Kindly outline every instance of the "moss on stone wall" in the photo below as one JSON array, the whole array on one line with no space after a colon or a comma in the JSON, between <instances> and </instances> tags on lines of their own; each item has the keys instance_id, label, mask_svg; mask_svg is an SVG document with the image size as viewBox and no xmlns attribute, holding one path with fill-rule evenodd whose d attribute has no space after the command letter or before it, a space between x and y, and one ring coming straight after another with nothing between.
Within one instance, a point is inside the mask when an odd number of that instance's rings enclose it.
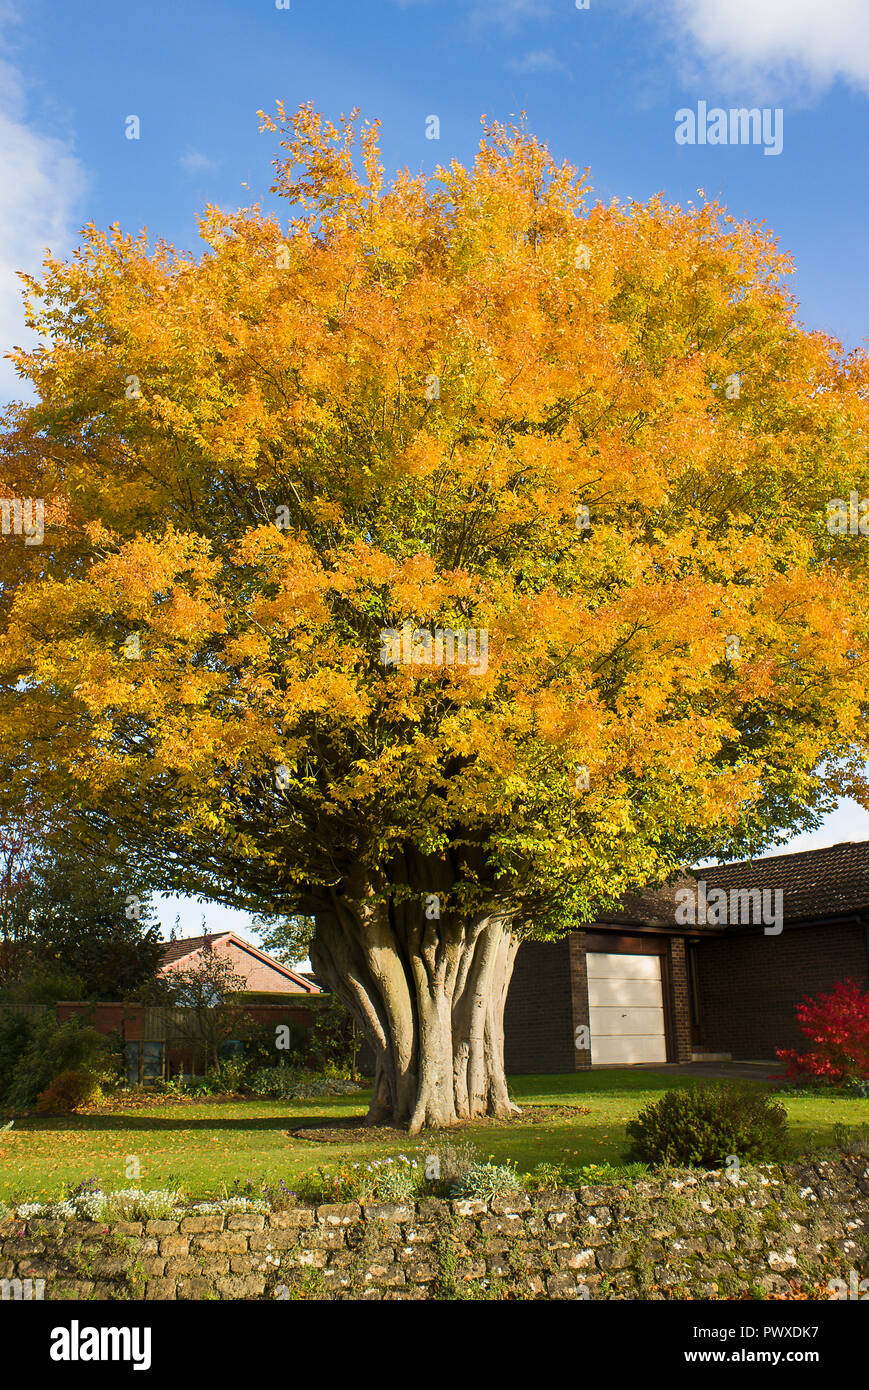
<instances>
[{"instance_id":1,"label":"moss on stone wall","mask_svg":"<svg viewBox=\"0 0 869 1390\"><path fill-rule=\"evenodd\" d=\"M349 1203L262 1213L231 1211L107 1225L99 1222L9 1218L0 1223L0 1280L43 1279L45 1298L107 1299L615 1299L829 1297L828 1281L869 1274L869 1164L865 1158L841 1158L808 1164L744 1169L737 1181L723 1174L670 1173L628 1185L615 1184L501 1197L492 1201L427 1199L407 1204Z\"/></svg>"}]
</instances>

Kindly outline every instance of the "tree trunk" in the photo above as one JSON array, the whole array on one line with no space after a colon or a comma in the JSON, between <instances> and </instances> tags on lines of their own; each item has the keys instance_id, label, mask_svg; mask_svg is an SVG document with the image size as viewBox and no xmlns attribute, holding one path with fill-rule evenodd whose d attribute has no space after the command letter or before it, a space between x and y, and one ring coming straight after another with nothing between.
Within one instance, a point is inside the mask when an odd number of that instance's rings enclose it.
<instances>
[{"instance_id":1,"label":"tree trunk","mask_svg":"<svg viewBox=\"0 0 869 1390\"><path fill-rule=\"evenodd\" d=\"M414 897L397 905L369 894L352 897L333 895L316 907L316 933L309 952L313 966L326 985L347 1003L373 1049L376 1066L368 1123L406 1124L412 1134L426 1127L445 1128L482 1116L506 1118L519 1112L509 1099L504 1071L503 1038L504 1007L518 943L503 916L458 917L452 913L430 921L425 910L425 889Z\"/></svg>"}]
</instances>

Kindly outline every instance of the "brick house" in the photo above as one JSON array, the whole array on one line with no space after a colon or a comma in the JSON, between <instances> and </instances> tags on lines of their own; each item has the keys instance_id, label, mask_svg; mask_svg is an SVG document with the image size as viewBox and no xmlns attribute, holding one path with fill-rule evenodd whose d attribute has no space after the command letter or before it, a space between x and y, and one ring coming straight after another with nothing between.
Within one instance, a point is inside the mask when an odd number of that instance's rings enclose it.
<instances>
[{"instance_id":1,"label":"brick house","mask_svg":"<svg viewBox=\"0 0 869 1390\"><path fill-rule=\"evenodd\" d=\"M182 1071L188 1073L201 1069L202 1057L201 1048L194 1048L189 1038L189 1028L184 1027L184 1015L191 1011L145 1006L136 1002L112 1002L60 1001L56 1006L57 1019L61 1022L76 1014L104 1034L118 1033L125 1054L127 1081L131 1084L147 1083ZM272 1031L279 1025L288 1025L296 1036L310 1030L314 1023L317 1009L328 1002L328 995L286 995L286 1002L266 1002L260 999L243 1005L245 1013Z\"/></svg>"},{"instance_id":2,"label":"brick house","mask_svg":"<svg viewBox=\"0 0 869 1390\"><path fill-rule=\"evenodd\" d=\"M195 967L205 952L211 951L228 960L235 973L245 979L248 993L320 994L320 988L311 978L294 971L271 957L231 931L218 933L204 934L197 937L173 940L167 944L157 975L166 975Z\"/></svg>"},{"instance_id":3,"label":"brick house","mask_svg":"<svg viewBox=\"0 0 869 1390\"><path fill-rule=\"evenodd\" d=\"M228 959L234 971L247 982L241 1001L245 1013L270 1029L286 1024L295 1034L307 1032L313 1025L317 1008L328 1004L328 996L313 979L288 968L231 931L169 941L158 974L165 975L195 967L207 951ZM103 1033L119 1032L126 1057L127 1080L134 1084L193 1069L198 1056L189 1040L190 1031L184 1018L191 1010L144 1006L139 1003L61 1001L56 1008L60 1022L77 1013Z\"/></svg>"},{"instance_id":4,"label":"brick house","mask_svg":"<svg viewBox=\"0 0 869 1390\"><path fill-rule=\"evenodd\" d=\"M574 1071L594 1066L686 1061L712 1055L744 1060L774 1060L777 1047L801 1047L805 1040L796 1025L794 1008L808 994L814 994L849 976L869 986L869 841L702 869L666 888L626 895L616 909L554 943L525 942L520 948L505 1010L505 1060L508 1073Z\"/></svg>"}]
</instances>

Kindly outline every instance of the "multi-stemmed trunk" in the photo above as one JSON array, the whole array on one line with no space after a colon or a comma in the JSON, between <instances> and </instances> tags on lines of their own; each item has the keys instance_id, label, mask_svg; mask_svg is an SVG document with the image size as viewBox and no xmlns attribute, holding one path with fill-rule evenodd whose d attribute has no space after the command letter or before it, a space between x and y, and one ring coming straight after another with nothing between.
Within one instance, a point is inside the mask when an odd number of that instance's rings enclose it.
<instances>
[{"instance_id":1,"label":"multi-stemmed trunk","mask_svg":"<svg viewBox=\"0 0 869 1390\"><path fill-rule=\"evenodd\" d=\"M431 916L424 892L397 902L363 893L353 897L335 894L318 903L311 961L324 983L348 1004L373 1048L376 1069L369 1121L407 1125L413 1134L425 1127L443 1128L482 1116L505 1118L518 1112L508 1097L504 1068L503 1031L504 1007L518 943L504 917L492 914Z\"/></svg>"}]
</instances>

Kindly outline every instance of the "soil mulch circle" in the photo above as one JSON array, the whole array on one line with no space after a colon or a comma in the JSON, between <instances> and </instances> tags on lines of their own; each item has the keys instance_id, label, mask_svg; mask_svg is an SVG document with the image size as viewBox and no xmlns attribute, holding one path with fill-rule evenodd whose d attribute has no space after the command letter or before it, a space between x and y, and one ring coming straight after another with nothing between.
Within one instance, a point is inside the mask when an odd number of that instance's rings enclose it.
<instances>
[{"instance_id":1,"label":"soil mulch circle","mask_svg":"<svg viewBox=\"0 0 869 1390\"><path fill-rule=\"evenodd\" d=\"M358 1117L348 1117L324 1126L314 1123L285 1131L289 1137L310 1142L330 1144L369 1143L373 1140L387 1141L407 1137L407 1126L368 1125L360 1124ZM520 1115L513 1119L501 1120L484 1117L456 1127L463 1132L481 1128L504 1128L545 1123L555 1120L568 1119L592 1113L590 1107L577 1105L535 1105L522 1108ZM444 1133L455 1133L451 1130Z\"/></svg>"}]
</instances>

